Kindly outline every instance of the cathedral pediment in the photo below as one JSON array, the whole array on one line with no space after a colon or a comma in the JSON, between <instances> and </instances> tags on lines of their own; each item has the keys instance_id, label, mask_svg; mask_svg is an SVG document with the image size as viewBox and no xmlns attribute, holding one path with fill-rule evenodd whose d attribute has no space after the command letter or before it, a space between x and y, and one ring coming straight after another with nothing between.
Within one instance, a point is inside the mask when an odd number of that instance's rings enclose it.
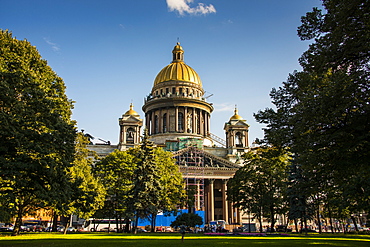
<instances>
[{"instance_id":1,"label":"cathedral pediment","mask_svg":"<svg viewBox=\"0 0 370 247\"><path fill-rule=\"evenodd\" d=\"M238 121L237 121L233 123L231 123L232 125L237 126L248 126L249 128L249 126L246 122L245 120L240 120Z\"/></svg>"},{"instance_id":2,"label":"cathedral pediment","mask_svg":"<svg viewBox=\"0 0 370 247\"><path fill-rule=\"evenodd\" d=\"M135 117L131 115L127 116L126 116L120 119L121 122L131 122L135 123L141 121L142 121L139 117Z\"/></svg>"}]
</instances>

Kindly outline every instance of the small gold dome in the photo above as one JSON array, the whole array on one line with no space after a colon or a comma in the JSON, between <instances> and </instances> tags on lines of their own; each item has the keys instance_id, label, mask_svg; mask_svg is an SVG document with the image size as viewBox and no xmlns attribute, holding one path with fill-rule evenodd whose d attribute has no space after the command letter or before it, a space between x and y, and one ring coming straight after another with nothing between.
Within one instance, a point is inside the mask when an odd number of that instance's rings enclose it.
<instances>
[{"instance_id":1,"label":"small gold dome","mask_svg":"<svg viewBox=\"0 0 370 247\"><path fill-rule=\"evenodd\" d=\"M232 120L243 120L243 119L239 114L238 116L238 111L236 107L235 106L234 115L230 118L230 122Z\"/></svg>"},{"instance_id":2,"label":"small gold dome","mask_svg":"<svg viewBox=\"0 0 370 247\"><path fill-rule=\"evenodd\" d=\"M130 108L124 115L140 116L139 115L136 111L133 110L133 105L131 102L130 107Z\"/></svg>"},{"instance_id":3,"label":"small gold dome","mask_svg":"<svg viewBox=\"0 0 370 247\"><path fill-rule=\"evenodd\" d=\"M177 44L174 48L173 53L176 51L182 51L183 52L182 46L181 48L179 41L178 43L177 41Z\"/></svg>"},{"instance_id":4,"label":"small gold dome","mask_svg":"<svg viewBox=\"0 0 370 247\"><path fill-rule=\"evenodd\" d=\"M183 55L184 51L178 42L172 51L173 55L173 59L172 63L168 65L161 70L156 77L154 81L154 86L162 82L171 81L184 81L194 83L202 86L201 80L198 74L189 66L184 63L183 59Z\"/></svg>"}]
</instances>

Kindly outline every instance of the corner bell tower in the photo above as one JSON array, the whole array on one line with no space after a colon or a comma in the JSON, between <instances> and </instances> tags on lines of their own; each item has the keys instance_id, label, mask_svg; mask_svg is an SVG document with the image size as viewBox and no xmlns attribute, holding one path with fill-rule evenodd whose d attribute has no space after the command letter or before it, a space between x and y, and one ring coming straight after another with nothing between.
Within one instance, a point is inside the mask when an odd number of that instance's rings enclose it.
<instances>
[{"instance_id":1,"label":"corner bell tower","mask_svg":"<svg viewBox=\"0 0 370 247\"><path fill-rule=\"evenodd\" d=\"M135 111L133 109L133 105L131 102L130 107L130 108L126 113L122 115L122 118L119 118L120 132L118 149L122 151L138 146L140 143L140 133L143 122L141 118L140 120L140 115Z\"/></svg>"},{"instance_id":2,"label":"corner bell tower","mask_svg":"<svg viewBox=\"0 0 370 247\"><path fill-rule=\"evenodd\" d=\"M226 147L228 150L228 155L229 160L236 162L240 161L240 157L242 153L247 152L249 148L249 135L248 137L249 126L243 118L238 114L238 110L235 106L234 114L227 123L226 122L224 128L226 136Z\"/></svg>"}]
</instances>

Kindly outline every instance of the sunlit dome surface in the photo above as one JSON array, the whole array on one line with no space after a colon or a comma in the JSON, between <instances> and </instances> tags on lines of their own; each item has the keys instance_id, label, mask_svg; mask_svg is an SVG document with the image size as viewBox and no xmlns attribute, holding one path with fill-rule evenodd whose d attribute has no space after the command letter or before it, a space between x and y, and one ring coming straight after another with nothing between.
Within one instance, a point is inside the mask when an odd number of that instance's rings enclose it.
<instances>
[{"instance_id":1,"label":"sunlit dome surface","mask_svg":"<svg viewBox=\"0 0 370 247\"><path fill-rule=\"evenodd\" d=\"M154 86L162 82L171 81L182 81L194 83L202 86L201 80L198 74L189 66L184 63L183 59L183 55L184 51L178 42L172 51L173 55L173 59L172 63L168 65L161 70L156 77L154 81Z\"/></svg>"}]
</instances>

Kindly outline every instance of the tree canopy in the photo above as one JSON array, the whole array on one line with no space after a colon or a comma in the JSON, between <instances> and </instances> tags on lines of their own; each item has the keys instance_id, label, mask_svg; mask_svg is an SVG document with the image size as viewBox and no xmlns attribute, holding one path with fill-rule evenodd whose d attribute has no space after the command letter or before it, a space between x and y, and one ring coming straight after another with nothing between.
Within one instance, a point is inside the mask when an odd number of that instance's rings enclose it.
<instances>
[{"instance_id":1,"label":"tree canopy","mask_svg":"<svg viewBox=\"0 0 370 247\"><path fill-rule=\"evenodd\" d=\"M245 154L244 159L246 160L244 164L228 182L227 199L235 203L234 206L251 213L260 221L260 231L262 231L262 217L268 217L271 222L271 228L274 228L276 214L283 213L286 207L286 188L287 176L286 174L289 161L287 152L281 149L269 147L260 147L257 149L249 152Z\"/></svg>"},{"instance_id":2,"label":"tree canopy","mask_svg":"<svg viewBox=\"0 0 370 247\"><path fill-rule=\"evenodd\" d=\"M180 226L183 225L187 226L188 227L196 227L197 225L199 226L203 224L203 220L202 217L196 214L192 213L182 213L176 217L175 221L171 222L170 226L175 228Z\"/></svg>"},{"instance_id":3,"label":"tree canopy","mask_svg":"<svg viewBox=\"0 0 370 247\"><path fill-rule=\"evenodd\" d=\"M137 160L134 155L129 152L116 150L111 153L95 164L94 169L95 173L101 180L107 192L103 209L97 212L102 216L98 218L115 218L117 221L122 218L129 220L132 218L134 213L129 206L131 195L131 191L133 184L133 180L132 180Z\"/></svg>"},{"instance_id":4,"label":"tree canopy","mask_svg":"<svg viewBox=\"0 0 370 247\"><path fill-rule=\"evenodd\" d=\"M69 204L68 205L68 213L73 214L85 219L89 218L95 211L99 209L103 206L106 193L106 188L100 178L100 177L94 175L93 170L93 159L89 157L92 151L88 150L86 146L89 142L88 138L84 136L80 131L76 137L76 141L75 145L76 149L73 165L69 170L72 181L74 187L73 192L74 192Z\"/></svg>"},{"instance_id":5,"label":"tree canopy","mask_svg":"<svg viewBox=\"0 0 370 247\"><path fill-rule=\"evenodd\" d=\"M66 96L64 82L47 64L41 57L35 47L25 40L21 41L13 37L11 32L0 30L0 136L1 140L0 147L0 204L7 217L17 217L14 234L18 234L22 216L27 213L31 213L36 209L45 205L59 205L63 202L68 201L71 191L69 184L70 178L67 172L74 160L75 124L71 119L72 102Z\"/></svg>"},{"instance_id":6,"label":"tree canopy","mask_svg":"<svg viewBox=\"0 0 370 247\"><path fill-rule=\"evenodd\" d=\"M311 188L305 198L313 197L328 201L330 196L346 198L343 202L351 212L365 210L370 211L370 169L368 161L370 160L370 124L370 100L369 73L370 45L368 41L370 37L370 1L366 0L347 1L343 0L323 0L324 12L316 8L302 17L302 24L298 29L298 34L301 39L313 41L308 50L299 59L303 71L292 73L280 88L272 90L270 94L275 109L270 108L258 112L255 116L258 121L267 125L265 132L265 142L278 146L289 147L294 156L294 163L298 167L305 182L305 186ZM334 203L339 200L329 200Z\"/></svg>"}]
</instances>

